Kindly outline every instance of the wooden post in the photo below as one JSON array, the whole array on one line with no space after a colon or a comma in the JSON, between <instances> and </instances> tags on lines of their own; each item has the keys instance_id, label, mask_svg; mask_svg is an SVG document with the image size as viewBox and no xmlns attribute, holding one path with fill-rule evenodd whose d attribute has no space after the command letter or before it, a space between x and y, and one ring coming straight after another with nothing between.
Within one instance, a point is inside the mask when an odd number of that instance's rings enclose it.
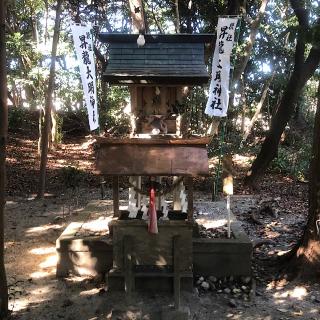
<instances>
[{"instance_id":1,"label":"wooden post","mask_svg":"<svg viewBox=\"0 0 320 320\"><path fill-rule=\"evenodd\" d=\"M159 195L156 199L156 210L161 210L162 196ZM160 177L162 176L158 177L157 176L156 181L161 184L162 177Z\"/></svg>"},{"instance_id":2,"label":"wooden post","mask_svg":"<svg viewBox=\"0 0 320 320\"><path fill-rule=\"evenodd\" d=\"M106 182L104 176L100 176L100 186L101 200L104 200L105 198L105 193L106 195L105 188L105 184Z\"/></svg>"},{"instance_id":3,"label":"wooden post","mask_svg":"<svg viewBox=\"0 0 320 320\"><path fill-rule=\"evenodd\" d=\"M227 198L227 203L226 205L227 209L227 213L228 229L228 238L232 237L231 236L231 216L230 201L230 196L228 193Z\"/></svg>"},{"instance_id":4,"label":"wooden post","mask_svg":"<svg viewBox=\"0 0 320 320\"><path fill-rule=\"evenodd\" d=\"M223 157L222 161L223 169L222 175L223 183L223 193L227 196L226 200L227 216L228 225L227 223L228 229L228 238L232 237L231 236L231 216L230 201L230 197L233 193L233 177L234 173L232 161L232 156L231 154L227 154Z\"/></svg>"},{"instance_id":5,"label":"wooden post","mask_svg":"<svg viewBox=\"0 0 320 320\"><path fill-rule=\"evenodd\" d=\"M141 205L141 194L139 193L137 193L137 208L140 209ZM142 183L142 178L143 177L139 176L137 178L137 186L140 190L141 189Z\"/></svg>"},{"instance_id":6,"label":"wooden post","mask_svg":"<svg viewBox=\"0 0 320 320\"><path fill-rule=\"evenodd\" d=\"M180 182L175 188L173 191L173 210L181 210L181 200L180 195L182 187L182 182ZM177 183L176 182L179 178L178 176L174 176L173 179L173 183Z\"/></svg>"},{"instance_id":7,"label":"wooden post","mask_svg":"<svg viewBox=\"0 0 320 320\"><path fill-rule=\"evenodd\" d=\"M173 237L173 265L174 271L173 269L174 275L174 297L175 309L178 310L180 309L180 289L181 285L180 280L180 267L179 260L180 262L179 251L179 239L180 237L181 236L177 235Z\"/></svg>"},{"instance_id":8,"label":"wooden post","mask_svg":"<svg viewBox=\"0 0 320 320\"><path fill-rule=\"evenodd\" d=\"M223 193L227 195L232 195L233 193L233 179L234 171L232 161L232 155L230 154L225 154L222 160L222 171L223 189Z\"/></svg>"},{"instance_id":9,"label":"wooden post","mask_svg":"<svg viewBox=\"0 0 320 320\"><path fill-rule=\"evenodd\" d=\"M113 176L112 181L113 179L113 203L114 217L119 217L119 177L117 176Z\"/></svg>"},{"instance_id":10,"label":"wooden post","mask_svg":"<svg viewBox=\"0 0 320 320\"><path fill-rule=\"evenodd\" d=\"M188 221L191 222L193 221L193 177L191 176L189 177L187 177L187 185L188 191L187 189L188 195Z\"/></svg>"}]
</instances>

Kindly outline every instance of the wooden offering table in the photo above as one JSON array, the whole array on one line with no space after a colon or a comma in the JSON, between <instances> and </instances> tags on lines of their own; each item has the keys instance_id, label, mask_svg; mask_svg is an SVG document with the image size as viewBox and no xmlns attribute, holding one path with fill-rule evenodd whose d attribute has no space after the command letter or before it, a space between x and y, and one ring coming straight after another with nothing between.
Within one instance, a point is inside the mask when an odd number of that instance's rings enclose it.
<instances>
[{"instance_id":1,"label":"wooden offering table","mask_svg":"<svg viewBox=\"0 0 320 320\"><path fill-rule=\"evenodd\" d=\"M149 139L136 138L126 139L113 139L97 137L96 173L107 176L113 176L113 195L115 216L119 215L119 191L118 176L185 176L188 192L188 220L192 222L193 208L193 181L192 177L201 175L204 176L209 174L208 162L208 158L206 146L209 142L209 138L193 138L189 139L175 138L164 136L156 136Z\"/></svg>"},{"instance_id":2,"label":"wooden offering table","mask_svg":"<svg viewBox=\"0 0 320 320\"><path fill-rule=\"evenodd\" d=\"M189 139L175 138L165 136L156 136L148 138L139 138L111 139L100 137L96 138L99 148L96 159L97 174L110 175L150 175L154 176L177 175L191 176L208 175L208 159L206 146L209 142L209 138L191 138Z\"/></svg>"}]
</instances>

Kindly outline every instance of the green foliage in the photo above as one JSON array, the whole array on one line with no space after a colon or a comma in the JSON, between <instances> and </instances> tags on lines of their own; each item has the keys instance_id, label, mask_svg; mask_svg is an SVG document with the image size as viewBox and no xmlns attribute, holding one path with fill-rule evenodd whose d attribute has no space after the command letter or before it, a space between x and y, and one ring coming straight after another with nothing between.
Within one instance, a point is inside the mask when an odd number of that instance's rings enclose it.
<instances>
[{"instance_id":1,"label":"green foliage","mask_svg":"<svg viewBox=\"0 0 320 320\"><path fill-rule=\"evenodd\" d=\"M100 121L101 127L107 130L111 130L115 132L120 134L130 132L130 119L129 115L124 112L124 109L130 99L129 91L128 88L122 87L110 87L108 92L108 96L106 100L100 109Z\"/></svg>"},{"instance_id":2,"label":"green foliage","mask_svg":"<svg viewBox=\"0 0 320 320\"><path fill-rule=\"evenodd\" d=\"M25 110L22 108L10 108L8 116L8 124L9 128L15 128L15 129L23 127L27 122L28 121L25 116L26 110Z\"/></svg>"},{"instance_id":3,"label":"green foliage","mask_svg":"<svg viewBox=\"0 0 320 320\"><path fill-rule=\"evenodd\" d=\"M54 142L58 143L61 143L63 139L63 129L62 131L63 125L63 116L58 114L55 115L56 125L56 135L55 137L56 141Z\"/></svg>"},{"instance_id":4,"label":"green foliage","mask_svg":"<svg viewBox=\"0 0 320 320\"><path fill-rule=\"evenodd\" d=\"M301 181L304 181L308 179L308 174L310 161L311 151L311 143L303 143L299 149L293 151L293 149L288 147L280 146L279 148L277 157L272 161L270 170L284 174L288 174L297 179Z\"/></svg>"},{"instance_id":5,"label":"green foliage","mask_svg":"<svg viewBox=\"0 0 320 320\"><path fill-rule=\"evenodd\" d=\"M31 131L35 131L37 130L38 122L38 112L30 112L29 109L23 108L19 108L11 107L8 111L8 125L9 131Z\"/></svg>"}]
</instances>

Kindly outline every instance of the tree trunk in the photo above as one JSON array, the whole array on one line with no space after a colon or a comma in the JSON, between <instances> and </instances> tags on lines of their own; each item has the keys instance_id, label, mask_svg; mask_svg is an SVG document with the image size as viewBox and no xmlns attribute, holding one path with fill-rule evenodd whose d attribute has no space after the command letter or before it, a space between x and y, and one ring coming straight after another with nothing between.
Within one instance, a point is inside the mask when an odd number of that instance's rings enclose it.
<instances>
[{"instance_id":1,"label":"tree trunk","mask_svg":"<svg viewBox=\"0 0 320 320\"><path fill-rule=\"evenodd\" d=\"M233 74L233 83L235 84L239 81L241 76L245 69L249 60L252 49L255 42L259 27L262 19L264 15L267 4L269 0L262 0L261 5L259 9L259 12L255 20L251 21L250 22L250 32L249 39L243 51L243 55L242 56L239 60Z\"/></svg>"},{"instance_id":2,"label":"tree trunk","mask_svg":"<svg viewBox=\"0 0 320 320\"><path fill-rule=\"evenodd\" d=\"M39 136L38 140L38 144L37 153L40 158L41 156L41 146L43 130L42 130L44 119L44 111L41 105L39 109L38 126Z\"/></svg>"},{"instance_id":3,"label":"tree trunk","mask_svg":"<svg viewBox=\"0 0 320 320\"><path fill-rule=\"evenodd\" d=\"M49 38L48 31L48 25L49 11L49 7L48 0L43 1L45 2L45 6L46 10L45 15L45 22L44 39L44 43L46 46L47 42L48 38Z\"/></svg>"},{"instance_id":4,"label":"tree trunk","mask_svg":"<svg viewBox=\"0 0 320 320\"><path fill-rule=\"evenodd\" d=\"M0 0L0 319L6 318L8 311L8 294L7 283L4 259L4 212L5 208L6 178L6 170L5 166L6 158L6 148L8 125L7 89L6 70L5 24L6 2L5 0Z\"/></svg>"},{"instance_id":5,"label":"tree trunk","mask_svg":"<svg viewBox=\"0 0 320 320\"><path fill-rule=\"evenodd\" d=\"M320 143L319 145L320 137L320 81L319 79L318 92L318 100L314 126L313 141L312 154L310 164L309 195L309 208L308 221L303 235L298 245L292 255L293 259L290 262L289 268L292 269L304 278L315 278L320 276L320 243L319 239L320 235L320 167Z\"/></svg>"},{"instance_id":6,"label":"tree trunk","mask_svg":"<svg viewBox=\"0 0 320 320\"><path fill-rule=\"evenodd\" d=\"M144 32L145 30L146 24L145 26L144 9L142 2L142 0L129 0L129 5L131 14L132 24L132 29L133 33L135 33Z\"/></svg>"},{"instance_id":7,"label":"tree trunk","mask_svg":"<svg viewBox=\"0 0 320 320\"><path fill-rule=\"evenodd\" d=\"M250 133L252 128L260 113L265 100L266 99L268 90L273 79L275 74L275 72L274 71L272 75L265 84L263 89L261 97L256 109L255 113L250 122L248 127L245 131L242 141L245 142L247 139Z\"/></svg>"},{"instance_id":8,"label":"tree trunk","mask_svg":"<svg viewBox=\"0 0 320 320\"><path fill-rule=\"evenodd\" d=\"M49 144L50 148L50 150L55 150L59 142L58 139L58 131L57 118L58 116L55 108L52 104L51 113L51 125L52 123L51 132L51 140Z\"/></svg>"},{"instance_id":9,"label":"tree trunk","mask_svg":"<svg viewBox=\"0 0 320 320\"><path fill-rule=\"evenodd\" d=\"M271 127L262 145L260 152L254 162L245 180L245 184L254 184L258 177L263 174L272 160L276 157L281 136L289 120L294 112L294 108L300 94L307 81L311 78L318 66L320 61L320 49L317 45L312 47L307 58L304 63L305 41L304 29L308 26L308 12L299 6L300 2L291 0L292 5L298 18L301 29L298 36L295 55L295 63L294 70L289 80L279 106L271 121ZM318 25L320 22L318 19Z\"/></svg>"},{"instance_id":10,"label":"tree trunk","mask_svg":"<svg viewBox=\"0 0 320 320\"><path fill-rule=\"evenodd\" d=\"M52 97L54 89L55 73L55 67L57 48L59 39L60 23L60 18L62 7L62 0L58 0L56 8L56 14L54 30L52 46L51 61L50 71L47 92L45 102L45 116L43 130L42 134L41 149L40 172L38 194L38 198L43 198L45 189L46 175L47 158L48 150L48 146L50 131L50 120L52 105Z\"/></svg>"},{"instance_id":11,"label":"tree trunk","mask_svg":"<svg viewBox=\"0 0 320 320\"><path fill-rule=\"evenodd\" d=\"M176 17L175 21L176 33L180 33L180 21L179 6L179 0L175 0L175 9L176 15L175 19Z\"/></svg>"}]
</instances>

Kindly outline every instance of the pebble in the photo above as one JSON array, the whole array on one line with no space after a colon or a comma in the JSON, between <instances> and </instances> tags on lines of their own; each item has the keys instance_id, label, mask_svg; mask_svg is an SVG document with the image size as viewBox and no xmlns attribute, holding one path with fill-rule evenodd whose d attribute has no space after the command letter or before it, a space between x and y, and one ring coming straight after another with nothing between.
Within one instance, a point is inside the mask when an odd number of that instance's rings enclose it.
<instances>
[{"instance_id":1,"label":"pebble","mask_svg":"<svg viewBox=\"0 0 320 320\"><path fill-rule=\"evenodd\" d=\"M224 291L224 293L230 294L231 293L231 289L230 288L226 288L222 291Z\"/></svg>"},{"instance_id":2,"label":"pebble","mask_svg":"<svg viewBox=\"0 0 320 320\"><path fill-rule=\"evenodd\" d=\"M204 281L201 283L201 287L206 290L208 290L210 287L209 283L205 281Z\"/></svg>"},{"instance_id":3,"label":"pebble","mask_svg":"<svg viewBox=\"0 0 320 320\"><path fill-rule=\"evenodd\" d=\"M196 284L198 285L202 285L200 284L204 281L204 277L200 277L197 281Z\"/></svg>"},{"instance_id":4,"label":"pebble","mask_svg":"<svg viewBox=\"0 0 320 320\"><path fill-rule=\"evenodd\" d=\"M247 289L247 287L245 286L241 286L241 289L244 291L248 290Z\"/></svg>"},{"instance_id":5,"label":"pebble","mask_svg":"<svg viewBox=\"0 0 320 320\"><path fill-rule=\"evenodd\" d=\"M217 278L213 276L209 276L209 278L208 279L213 282L217 282L218 279Z\"/></svg>"}]
</instances>

